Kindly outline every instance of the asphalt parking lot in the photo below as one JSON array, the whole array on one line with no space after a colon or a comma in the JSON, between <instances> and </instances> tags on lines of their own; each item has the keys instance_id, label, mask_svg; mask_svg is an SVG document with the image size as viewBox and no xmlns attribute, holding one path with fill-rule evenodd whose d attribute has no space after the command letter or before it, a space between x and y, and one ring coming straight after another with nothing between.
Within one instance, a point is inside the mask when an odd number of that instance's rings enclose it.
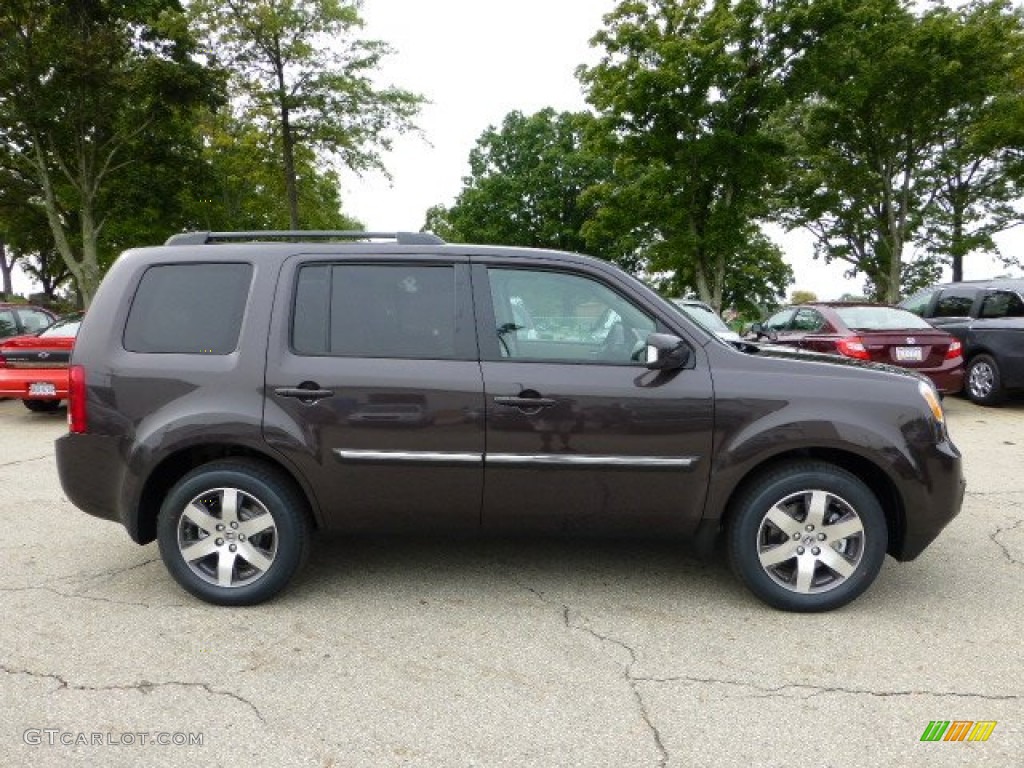
<instances>
[{"instance_id":1,"label":"asphalt parking lot","mask_svg":"<svg viewBox=\"0 0 1024 768\"><path fill-rule=\"evenodd\" d=\"M697 562L672 543L335 539L318 542L307 570L281 598L255 609L209 607L182 592L164 571L154 544L138 548L119 526L87 517L64 499L56 476L52 441L65 430L64 414L32 414L15 401L0 401L0 616L0 766L616 766L1018 766L1024 746L1024 400L991 410L947 397L951 433L965 455L968 490L963 512L915 563L887 562L871 591L838 613L806 616L775 612L748 595L723 564ZM921 735L931 721L997 721L985 742L921 742Z\"/></svg>"}]
</instances>

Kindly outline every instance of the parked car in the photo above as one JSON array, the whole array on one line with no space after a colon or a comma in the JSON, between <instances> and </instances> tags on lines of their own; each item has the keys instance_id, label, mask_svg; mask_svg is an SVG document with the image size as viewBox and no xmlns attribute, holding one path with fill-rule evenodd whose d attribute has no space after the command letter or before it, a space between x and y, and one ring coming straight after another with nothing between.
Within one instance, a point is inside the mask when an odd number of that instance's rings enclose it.
<instances>
[{"instance_id":1,"label":"parked car","mask_svg":"<svg viewBox=\"0 0 1024 768\"><path fill-rule=\"evenodd\" d=\"M36 412L48 412L57 410L62 400L68 397L68 367L72 349L81 321L82 313L62 317L45 329L35 334L19 336L7 339L0 344L0 397L21 399L26 408Z\"/></svg>"},{"instance_id":2,"label":"parked car","mask_svg":"<svg viewBox=\"0 0 1024 768\"><path fill-rule=\"evenodd\" d=\"M41 307L11 303L0 303L0 342L12 337L39 332L53 323L58 318L54 313Z\"/></svg>"},{"instance_id":3,"label":"parked car","mask_svg":"<svg viewBox=\"0 0 1024 768\"><path fill-rule=\"evenodd\" d=\"M694 321L724 340L730 342L742 342L741 336L731 328L711 306L699 300L675 298L670 300L675 305Z\"/></svg>"},{"instance_id":4,"label":"parked car","mask_svg":"<svg viewBox=\"0 0 1024 768\"><path fill-rule=\"evenodd\" d=\"M966 370L964 392L972 402L984 405L998 405L1011 390L1024 389L1024 279L1005 278L938 285L914 294L901 302L900 306L920 316L936 327L957 337L963 345Z\"/></svg>"},{"instance_id":5,"label":"parked car","mask_svg":"<svg viewBox=\"0 0 1024 768\"><path fill-rule=\"evenodd\" d=\"M917 557L961 509L964 487L960 454L948 435L940 399L929 381L892 366L843 366L839 357L719 343L707 329L607 261L555 251L445 243L429 233L247 233L182 233L162 247L129 250L112 264L83 322L70 366L69 433L57 440L57 468L68 499L91 515L120 522L138 544L156 540L168 571L186 590L212 603L243 606L269 599L289 583L307 554L312 530L640 535L689 539L711 557L720 537L735 573L750 590L773 607L820 612L846 604L872 584L887 553L901 562ZM390 402L416 404L415 429L404 418L351 419ZM558 319L557 334L517 333L526 317ZM593 325L609 311L619 318L595 338Z\"/></svg>"},{"instance_id":6,"label":"parked car","mask_svg":"<svg viewBox=\"0 0 1024 768\"><path fill-rule=\"evenodd\" d=\"M959 393L963 387L964 367L961 343L951 335L933 327L919 317L903 309L877 304L833 302L817 302L788 307L774 314L763 323L754 325L751 330L753 338L768 338L773 343L819 352L840 355L854 359L899 366L927 376L942 394Z\"/></svg>"}]
</instances>

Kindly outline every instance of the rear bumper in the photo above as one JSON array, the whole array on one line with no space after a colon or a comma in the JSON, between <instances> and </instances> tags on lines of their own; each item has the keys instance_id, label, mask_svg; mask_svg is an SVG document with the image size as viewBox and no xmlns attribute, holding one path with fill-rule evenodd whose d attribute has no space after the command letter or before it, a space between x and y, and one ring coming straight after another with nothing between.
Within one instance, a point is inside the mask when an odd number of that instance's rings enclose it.
<instances>
[{"instance_id":1,"label":"rear bumper","mask_svg":"<svg viewBox=\"0 0 1024 768\"><path fill-rule=\"evenodd\" d=\"M45 400L64 399L68 398L68 369L37 369L27 368L23 369L5 368L0 371L0 397L22 399L41 399ZM56 392L52 395L29 395L30 385L35 383L52 384Z\"/></svg>"},{"instance_id":2,"label":"rear bumper","mask_svg":"<svg viewBox=\"0 0 1024 768\"><path fill-rule=\"evenodd\" d=\"M120 507L119 490L122 484L120 475L123 462L118 453L115 441L111 438L92 435L66 434L55 441L55 450L58 473L62 488L71 503L83 511L96 517L122 523L135 539L134 534L124 520Z\"/></svg>"}]
</instances>

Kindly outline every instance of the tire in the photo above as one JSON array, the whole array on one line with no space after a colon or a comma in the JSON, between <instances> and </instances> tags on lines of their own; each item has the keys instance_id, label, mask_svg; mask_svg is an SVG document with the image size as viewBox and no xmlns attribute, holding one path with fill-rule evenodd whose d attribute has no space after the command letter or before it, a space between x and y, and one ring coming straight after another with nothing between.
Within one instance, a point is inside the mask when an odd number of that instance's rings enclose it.
<instances>
[{"instance_id":1,"label":"tire","mask_svg":"<svg viewBox=\"0 0 1024 768\"><path fill-rule=\"evenodd\" d=\"M877 498L861 480L842 468L823 462L803 462L783 464L758 478L740 494L732 508L726 537L730 562L734 573L757 597L777 609L799 612L820 612L842 607L863 593L877 577L887 550L887 523Z\"/></svg>"},{"instance_id":2,"label":"tire","mask_svg":"<svg viewBox=\"0 0 1024 768\"><path fill-rule=\"evenodd\" d=\"M994 358L987 354L978 354L971 359L967 366L965 374L964 392L971 401L980 405L991 406L998 405L1003 399L1005 395L1002 386L1000 370Z\"/></svg>"},{"instance_id":3,"label":"tire","mask_svg":"<svg viewBox=\"0 0 1024 768\"><path fill-rule=\"evenodd\" d=\"M264 602L282 591L304 563L309 553L311 527L305 501L289 480L262 463L240 460L224 460L200 466L183 477L166 496L159 513L157 535L161 556L168 571L183 588L202 600L219 605L244 606Z\"/></svg>"},{"instance_id":4,"label":"tire","mask_svg":"<svg viewBox=\"0 0 1024 768\"><path fill-rule=\"evenodd\" d=\"M60 400L30 400L26 399L21 401L27 409L36 413L51 413L57 411L60 406Z\"/></svg>"}]
</instances>

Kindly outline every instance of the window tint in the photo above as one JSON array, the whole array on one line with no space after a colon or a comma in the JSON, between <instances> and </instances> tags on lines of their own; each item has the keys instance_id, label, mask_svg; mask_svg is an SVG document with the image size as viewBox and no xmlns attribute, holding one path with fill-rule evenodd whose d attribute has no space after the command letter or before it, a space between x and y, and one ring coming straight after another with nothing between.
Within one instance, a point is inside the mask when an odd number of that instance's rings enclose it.
<instances>
[{"instance_id":1,"label":"window tint","mask_svg":"<svg viewBox=\"0 0 1024 768\"><path fill-rule=\"evenodd\" d=\"M638 360L648 334L655 329L654 320L603 284L582 276L556 272L506 269L492 269L488 272L495 317L500 356L505 358L560 360L575 362L629 362Z\"/></svg>"},{"instance_id":2,"label":"window tint","mask_svg":"<svg viewBox=\"0 0 1024 768\"><path fill-rule=\"evenodd\" d=\"M1018 294L1008 291L991 292L984 298L979 317L987 318L1020 317L1024 316L1024 302Z\"/></svg>"},{"instance_id":3,"label":"window tint","mask_svg":"<svg viewBox=\"0 0 1024 768\"><path fill-rule=\"evenodd\" d=\"M146 271L136 292L129 314L124 335L124 346L128 351L151 353L228 354L236 348L252 275L252 266L247 264L182 264L155 266Z\"/></svg>"},{"instance_id":4,"label":"window tint","mask_svg":"<svg viewBox=\"0 0 1024 768\"><path fill-rule=\"evenodd\" d=\"M783 310L768 318L763 324L763 328L777 331L786 328L793 313L792 308Z\"/></svg>"},{"instance_id":5,"label":"window tint","mask_svg":"<svg viewBox=\"0 0 1024 768\"><path fill-rule=\"evenodd\" d=\"M342 265L310 265L299 270L292 326L292 348L298 354L433 359L454 357L456 352L456 292L454 267L448 266L376 265L346 264Z\"/></svg>"},{"instance_id":6,"label":"window tint","mask_svg":"<svg viewBox=\"0 0 1024 768\"><path fill-rule=\"evenodd\" d=\"M793 329L798 331L811 332L821 330L826 324L824 317L818 311L811 309L802 308L797 310L793 323Z\"/></svg>"},{"instance_id":7,"label":"window tint","mask_svg":"<svg viewBox=\"0 0 1024 768\"><path fill-rule=\"evenodd\" d=\"M53 320L48 314L35 309L19 309L18 313L26 333L36 333L46 328L52 324Z\"/></svg>"},{"instance_id":8,"label":"window tint","mask_svg":"<svg viewBox=\"0 0 1024 768\"><path fill-rule=\"evenodd\" d=\"M12 336L17 334L17 328L13 311L6 309L0 309L0 338Z\"/></svg>"},{"instance_id":9,"label":"window tint","mask_svg":"<svg viewBox=\"0 0 1024 768\"><path fill-rule=\"evenodd\" d=\"M951 289L943 291L936 306L934 314L935 317L970 317L970 310L977 292L975 289Z\"/></svg>"}]
</instances>

